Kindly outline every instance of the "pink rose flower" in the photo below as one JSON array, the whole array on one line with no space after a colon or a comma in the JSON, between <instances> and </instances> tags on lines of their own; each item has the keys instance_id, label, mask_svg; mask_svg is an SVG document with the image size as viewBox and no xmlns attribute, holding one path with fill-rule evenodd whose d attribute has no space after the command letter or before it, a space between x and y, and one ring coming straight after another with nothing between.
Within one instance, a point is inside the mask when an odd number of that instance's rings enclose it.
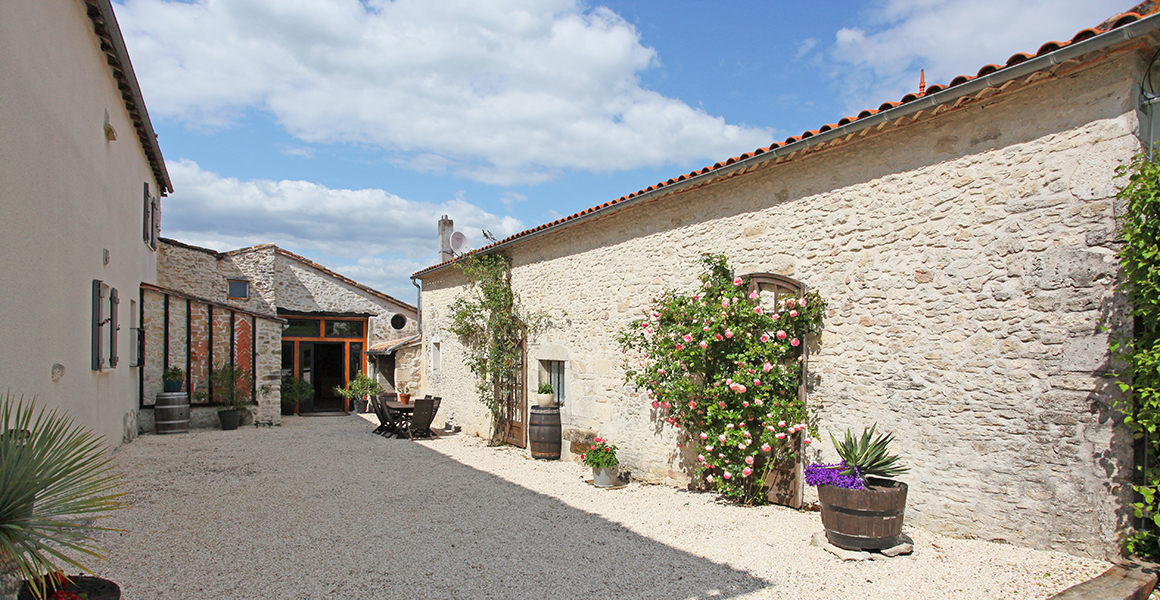
<instances>
[{"instance_id":1,"label":"pink rose flower","mask_svg":"<svg viewBox=\"0 0 1160 600\"><path fill-rule=\"evenodd\" d=\"M768 443L764 443L761 447L761 450L765 452L770 452L772 448Z\"/></svg>"},{"instance_id":2,"label":"pink rose flower","mask_svg":"<svg viewBox=\"0 0 1160 600\"><path fill-rule=\"evenodd\" d=\"M678 351L683 350L684 346L684 345L679 343L675 346Z\"/></svg>"},{"instance_id":3,"label":"pink rose flower","mask_svg":"<svg viewBox=\"0 0 1160 600\"><path fill-rule=\"evenodd\" d=\"M749 406L749 402L748 401L744 401L742 406L747 408Z\"/></svg>"},{"instance_id":4,"label":"pink rose flower","mask_svg":"<svg viewBox=\"0 0 1160 600\"><path fill-rule=\"evenodd\" d=\"M659 402L654 400L651 404L653 409L657 409L661 406Z\"/></svg>"},{"instance_id":5,"label":"pink rose flower","mask_svg":"<svg viewBox=\"0 0 1160 600\"><path fill-rule=\"evenodd\" d=\"M685 334L682 338L684 342L688 343L693 341L693 337L689 334Z\"/></svg>"},{"instance_id":6,"label":"pink rose flower","mask_svg":"<svg viewBox=\"0 0 1160 600\"><path fill-rule=\"evenodd\" d=\"M797 347L800 343L800 342L797 338L793 338L790 342L791 346Z\"/></svg>"},{"instance_id":7,"label":"pink rose flower","mask_svg":"<svg viewBox=\"0 0 1160 600\"><path fill-rule=\"evenodd\" d=\"M704 432L701 432L699 436L702 440L706 440L708 438L708 434Z\"/></svg>"},{"instance_id":8,"label":"pink rose flower","mask_svg":"<svg viewBox=\"0 0 1160 600\"><path fill-rule=\"evenodd\" d=\"M694 409L696 408L696 404L695 401L690 400L689 403L689 405L690 409Z\"/></svg>"},{"instance_id":9,"label":"pink rose flower","mask_svg":"<svg viewBox=\"0 0 1160 600\"><path fill-rule=\"evenodd\" d=\"M703 455L699 454L698 457L697 457L700 462L705 462L705 459Z\"/></svg>"},{"instance_id":10,"label":"pink rose flower","mask_svg":"<svg viewBox=\"0 0 1160 600\"><path fill-rule=\"evenodd\" d=\"M706 341L701 341L699 344L699 345L702 349L706 349L708 344L707 343Z\"/></svg>"},{"instance_id":11,"label":"pink rose flower","mask_svg":"<svg viewBox=\"0 0 1160 600\"><path fill-rule=\"evenodd\" d=\"M808 445L809 444L813 441L809 438L807 437L803 439L803 443Z\"/></svg>"},{"instance_id":12,"label":"pink rose flower","mask_svg":"<svg viewBox=\"0 0 1160 600\"><path fill-rule=\"evenodd\" d=\"M776 334L776 338L783 340L787 337L787 333L783 330L778 330Z\"/></svg>"},{"instance_id":13,"label":"pink rose flower","mask_svg":"<svg viewBox=\"0 0 1160 600\"><path fill-rule=\"evenodd\" d=\"M721 334L715 334L715 338L718 342L719 341L723 339Z\"/></svg>"},{"instance_id":14,"label":"pink rose flower","mask_svg":"<svg viewBox=\"0 0 1160 600\"><path fill-rule=\"evenodd\" d=\"M760 398L759 398L755 400L754 403L757 406L762 406L763 404L763 400Z\"/></svg>"},{"instance_id":15,"label":"pink rose flower","mask_svg":"<svg viewBox=\"0 0 1160 600\"><path fill-rule=\"evenodd\" d=\"M750 433L748 431L744 431L743 434L746 438L750 438L752 437Z\"/></svg>"},{"instance_id":16,"label":"pink rose flower","mask_svg":"<svg viewBox=\"0 0 1160 600\"><path fill-rule=\"evenodd\" d=\"M671 407L671 406L670 402L666 401L662 403L664 404L663 405L666 409Z\"/></svg>"},{"instance_id":17,"label":"pink rose flower","mask_svg":"<svg viewBox=\"0 0 1160 600\"><path fill-rule=\"evenodd\" d=\"M760 339L761 342L766 343L768 342L770 338L769 338L768 334L763 334Z\"/></svg>"},{"instance_id":18,"label":"pink rose flower","mask_svg":"<svg viewBox=\"0 0 1160 600\"><path fill-rule=\"evenodd\" d=\"M763 310L761 306L757 306L756 308L755 306L754 312L757 314L763 314Z\"/></svg>"},{"instance_id":19,"label":"pink rose flower","mask_svg":"<svg viewBox=\"0 0 1160 600\"><path fill-rule=\"evenodd\" d=\"M727 329L725 333L725 337L728 338L732 338L733 336L733 334L731 330Z\"/></svg>"},{"instance_id":20,"label":"pink rose flower","mask_svg":"<svg viewBox=\"0 0 1160 600\"><path fill-rule=\"evenodd\" d=\"M713 450L713 446L706 446L706 450L711 452Z\"/></svg>"},{"instance_id":21,"label":"pink rose flower","mask_svg":"<svg viewBox=\"0 0 1160 600\"><path fill-rule=\"evenodd\" d=\"M718 402L719 407L723 408L726 406L725 402L721 401Z\"/></svg>"},{"instance_id":22,"label":"pink rose flower","mask_svg":"<svg viewBox=\"0 0 1160 600\"><path fill-rule=\"evenodd\" d=\"M743 284L743 281L741 277L736 277L733 281L734 285L739 286Z\"/></svg>"},{"instance_id":23,"label":"pink rose flower","mask_svg":"<svg viewBox=\"0 0 1160 600\"><path fill-rule=\"evenodd\" d=\"M786 427L786 422L783 420L778 422L778 427L782 427L782 428Z\"/></svg>"},{"instance_id":24,"label":"pink rose flower","mask_svg":"<svg viewBox=\"0 0 1160 600\"><path fill-rule=\"evenodd\" d=\"M733 429L734 427L735 426L731 423L726 425L726 429Z\"/></svg>"},{"instance_id":25,"label":"pink rose flower","mask_svg":"<svg viewBox=\"0 0 1160 600\"><path fill-rule=\"evenodd\" d=\"M713 474L712 476L711 474L706 477L706 481L710 483L712 483L714 480Z\"/></svg>"},{"instance_id":26,"label":"pink rose flower","mask_svg":"<svg viewBox=\"0 0 1160 600\"><path fill-rule=\"evenodd\" d=\"M790 317L797 317L798 315L798 311L794 310L791 310L789 314Z\"/></svg>"},{"instance_id":27,"label":"pink rose flower","mask_svg":"<svg viewBox=\"0 0 1160 600\"><path fill-rule=\"evenodd\" d=\"M752 300L758 299L758 295L757 291L752 291L749 295L748 297Z\"/></svg>"},{"instance_id":28,"label":"pink rose flower","mask_svg":"<svg viewBox=\"0 0 1160 600\"><path fill-rule=\"evenodd\" d=\"M752 474L753 471L752 468L747 466L742 471L742 475L743 477L747 477Z\"/></svg>"},{"instance_id":29,"label":"pink rose flower","mask_svg":"<svg viewBox=\"0 0 1160 600\"><path fill-rule=\"evenodd\" d=\"M754 385L756 386L760 386L761 384L761 380L759 379L754 379Z\"/></svg>"},{"instance_id":30,"label":"pink rose flower","mask_svg":"<svg viewBox=\"0 0 1160 600\"><path fill-rule=\"evenodd\" d=\"M754 457L752 456L749 456L745 457L745 463L749 465L755 464L754 463Z\"/></svg>"},{"instance_id":31,"label":"pink rose flower","mask_svg":"<svg viewBox=\"0 0 1160 600\"><path fill-rule=\"evenodd\" d=\"M719 441L723 444L726 440L726 436L724 434L720 434L718 437Z\"/></svg>"},{"instance_id":32,"label":"pink rose flower","mask_svg":"<svg viewBox=\"0 0 1160 600\"><path fill-rule=\"evenodd\" d=\"M784 440L786 438L786 434L783 432L778 432L775 437L780 440Z\"/></svg>"},{"instance_id":33,"label":"pink rose flower","mask_svg":"<svg viewBox=\"0 0 1160 600\"><path fill-rule=\"evenodd\" d=\"M786 306L789 308L794 308L796 304L796 300L792 298L788 298L786 302Z\"/></svg>"},{"instance_id":34,"label":"pink rose flower","mask_svg":"<svg viewBox=\"0 0 1160 600\"><path fill-rule=\"evenodd\" d=\"M765 362L762 368L764 372L769 372L773 369L773 365L769 362Z\"/></svg>"},{"instance_id":35,"label":"pink rose flower","mask_svg":"<svg viewBox=\"0 0 1160 600\"><path fill-rule=\"evenodd\" d=\"M724 478L727 479L727 480L732 478L732 475L728 472L724 472L723 475Z\"/></svg>"},{"instance_id":36,"label":"pink rose flower","mask_svg":"<svg viewBox=\"0 0 1160 600\"><path fill-rule=\"evenodd\" d=\"M781 315L775 314L772 316L772 320L775 321L779 320Z\"/></svg>"}]
</instances>

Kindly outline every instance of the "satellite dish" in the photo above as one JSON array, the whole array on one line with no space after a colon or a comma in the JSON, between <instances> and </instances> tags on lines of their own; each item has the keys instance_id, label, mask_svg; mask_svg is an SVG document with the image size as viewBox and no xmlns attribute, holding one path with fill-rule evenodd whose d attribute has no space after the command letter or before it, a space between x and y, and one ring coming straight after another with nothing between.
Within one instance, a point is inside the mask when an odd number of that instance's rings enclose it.
<instances>
[{"instance_id":1,"label":"satellite dish","mask_svg":"<svg viewBox=\"0 0 1160 600\"><path fill-rule=\"evenodd\" d=\"M454 232L450 239L451 251L456 254L462 254L463 249L465 249L467 245L467 238L462 232Z\"/></svg>"}]
</instances>

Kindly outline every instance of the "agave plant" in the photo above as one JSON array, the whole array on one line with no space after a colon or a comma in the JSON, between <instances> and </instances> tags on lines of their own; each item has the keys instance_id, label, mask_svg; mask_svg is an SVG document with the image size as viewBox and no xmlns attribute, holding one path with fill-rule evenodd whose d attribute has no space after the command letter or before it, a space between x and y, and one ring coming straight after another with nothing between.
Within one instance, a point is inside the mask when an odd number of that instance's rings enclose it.
<instances>
[{"instance_id":1,"label":"agave plant","mask_svg":"<svg viewBox=\"0 0 1160 600\"><path fill-rule=\"evenodd\" d=\"M94 519L109 511L123 507L116 489L120 483L100 438L57 412L36 411L34 402L25 402L22 395L18 400L6 392L0 400L0 600L16 600L22 579L27 580L36 597L42 597L55 579L44 576L60 570L64 564L92 573L77 560L85 555L103 559L89 534L108 529L95 524Z\"/></svg>"},{"instance_id":2,"label":"agave plant","mask_svg":"<svg viewBox=\"0 0 1160 600\"><path fill-rule=\"evenodd\" d=\"M841 443L831 435L834 446L845 465L845 469L839 473L844 476L859 476L864 482L868 477L889 478L906 473L909 469L898 464L900 459L897 455L888 454L887 450L894 434L875 435L876 424L864 430L862 436L856 440L848 429Z\"/></svg>"}]
</instances>

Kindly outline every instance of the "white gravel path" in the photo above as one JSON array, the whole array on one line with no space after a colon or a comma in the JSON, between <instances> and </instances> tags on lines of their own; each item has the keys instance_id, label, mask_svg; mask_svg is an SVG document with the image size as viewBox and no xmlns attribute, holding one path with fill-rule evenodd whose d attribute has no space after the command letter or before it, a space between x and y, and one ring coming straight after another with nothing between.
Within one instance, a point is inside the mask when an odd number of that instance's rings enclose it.
<instances>
[{"instance_id":1,"label":"white gravel path","mask_svg":"<svg viewBox=\"0 0 1160 600\"><path fill-rule=\"evenodd\" d=\"M765 598L817 600L823 598L1024 598L1041 599L1104 571L1110 564L1066 555L947 537L907 527L917 549L911 556L868 562L843 562L808 541L821 527L818 515L777 507L746 508L720 502L712 495L634 483L623 489L600 490L583 483L591 472L573 463L534 461L515 449L488 448L479 439L458 435L418 442L382 438L360 417L311 418L291 417L279 428L244 428L237 431L199 430L185 435L145 436L113 453L125 476L129 506L104 523L125 531L101 535L110 560L92 565L98 574L120 583L126 600L164 599L595 598Z\"/></svg>"}]
</instances>

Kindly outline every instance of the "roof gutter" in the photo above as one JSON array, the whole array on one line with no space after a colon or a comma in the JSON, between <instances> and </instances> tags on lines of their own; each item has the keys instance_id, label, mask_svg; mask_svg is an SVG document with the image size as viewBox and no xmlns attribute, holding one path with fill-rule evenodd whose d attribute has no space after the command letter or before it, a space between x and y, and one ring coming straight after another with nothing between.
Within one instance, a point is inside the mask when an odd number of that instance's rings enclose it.
<instances>
[{"instance_id":1,"label":"roof gutter","mask_svg":"<svg viewBox=\"0 0 1160 600\"><path fill-rule=\"evenodd\" d=\"M98 12L100 23L90 17L96 24L105 28L109 38L101 40L111 45L111 51L119 64L109 63L116 79L115 69L120 69L124 75L118 80L128 88L120 90L123 96L127 94L126 104L133 104L136 111L128 110L131 118L135 117L138 122L134 123L141 144L150 160L156 178L163 195L173 192L173 187L153 128L145 104L132 64L115 16L111 0L85 0L86 4ZM101 48L108 53L110 49Z\"/></svg>"},{"instance_id":2,"label":"roof gutter","mask_svg":"<svg viewBox=\"0 0 1160 600\"><path fill-rule=\"evenodd\" d=\"M1073 43L1060 49L955 86L812 136L671 184L665 184L653 190L641 193L612 205L515 238L503 241L485 249L485 254L600 217L609 215L664 195L701 185L714 179L725 177L761 164L851 135L866 129L956 100L1051 67L1084 55L1109 48L1160 29L1160 13L1156 13L1080 42ZM435 272L459 261L451 261L417 273L418 277Z\"/></svg>"}]
</instances>

